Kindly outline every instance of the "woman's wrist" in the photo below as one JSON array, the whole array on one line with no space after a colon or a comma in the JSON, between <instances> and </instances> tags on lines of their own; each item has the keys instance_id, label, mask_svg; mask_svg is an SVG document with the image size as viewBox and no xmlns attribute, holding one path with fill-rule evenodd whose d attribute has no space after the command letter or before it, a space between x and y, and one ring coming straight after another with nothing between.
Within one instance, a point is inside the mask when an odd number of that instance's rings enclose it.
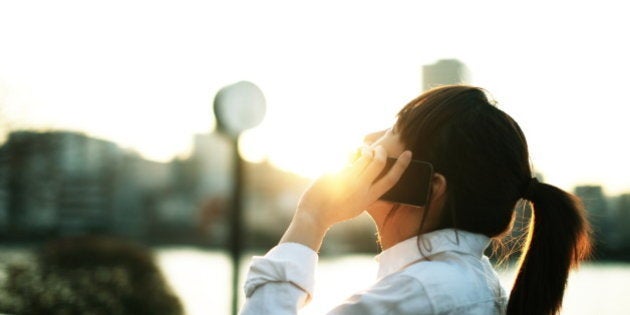
<instances>
[{"instance_id":1,"label":"woman's wrist","mask_svg":"<svg viewBox=\"0 0 630 315\"><path fill-rule=\"evenodd\" d=\"M280 243L286 243L288 242L299 243L309 247L317 252L320 248L324 237L329 228L330 227L320 222L307 213L298 210L292 220L280 241Z\"/></svg>"}]
</instances>

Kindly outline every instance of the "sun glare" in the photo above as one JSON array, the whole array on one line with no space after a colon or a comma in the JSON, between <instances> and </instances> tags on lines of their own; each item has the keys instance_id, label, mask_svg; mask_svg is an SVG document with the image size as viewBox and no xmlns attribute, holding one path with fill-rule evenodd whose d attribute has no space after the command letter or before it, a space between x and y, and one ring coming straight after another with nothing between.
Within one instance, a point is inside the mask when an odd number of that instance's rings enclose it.
<instances>
[{"instance_id":1,"label":"sun glare","mask_svg":"<svg viewBox=\"0 0 630 315\"><path fill-rule=\"evenodd\" d=\"M349 158L362 143L360 136L351 134L341 134L327 135L314 128L303 128L292 133L290 138L273 135L279 128L269 129L260 128L248 131L241 136L239 150L244 159L251 162L261 162L266 160L278 168L304 177L315 178L323 174L339 171L349 162Z\"/></svg>"}]
</instances>

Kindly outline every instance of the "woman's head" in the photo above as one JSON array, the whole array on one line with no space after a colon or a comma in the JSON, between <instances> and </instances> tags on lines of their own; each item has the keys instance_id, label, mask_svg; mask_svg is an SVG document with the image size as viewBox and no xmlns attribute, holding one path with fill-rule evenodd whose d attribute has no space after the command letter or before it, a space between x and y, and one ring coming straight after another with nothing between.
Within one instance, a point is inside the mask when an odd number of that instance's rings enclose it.
<instances>
[{"instance_id":1,"label":"woman's head","mask_svg":"<svg viewBox=\"0 0 630 315\"><path fill-rule=\"evenodd\" d=\"M429 211L438 211L428 216L438 217L435 224L420 226L420 233L432 230L452 227L495 237L508 231L516 203L524 197L532 203L533 213L527 240L523 247L519 271L510 295L507 314L555 314L560 308L570 268L576 265L590 253L590 227L585 215L585 210L577 198L553 186L532 180L527 143L519 126L512 118L495 106L480 88L457 85L433 89L413 100L400 111L393 131L403 147L412 151L414 159L431 162L436 173L443 177L445 183L444 198L440 205L427 207L423 216Z\"/></svg>"},{"instance_id":2,"label":"woman's head","mask_svg":"<svg viewBox=\"0 0 630 315\"><path fill-rule=\"evenodd\" d=\"M428 161L432 163L436 172L444 176L447 184L445 201L437 228L455 227L493 237L499 235L507 229L512 217L512 211L531 177L527 145L522 132L514 120L491 103L482 89L468 86L445 86L428 91L412 101L401 110L394 128L404 146L413 152L413 159Z\"/></svg>"}]
</instances>

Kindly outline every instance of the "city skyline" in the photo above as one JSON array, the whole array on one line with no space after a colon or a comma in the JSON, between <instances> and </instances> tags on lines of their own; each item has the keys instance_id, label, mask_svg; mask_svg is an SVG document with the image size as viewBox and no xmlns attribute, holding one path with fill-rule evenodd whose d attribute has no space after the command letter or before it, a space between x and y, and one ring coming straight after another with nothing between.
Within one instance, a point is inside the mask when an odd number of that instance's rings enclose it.
<instances>
[{"instance_id":1,"label":"city skyline","mask_svg":"<svg viewBox=\"0 0 630 315\"><path fill-rule=\"evenodd\" d=\"M0 237L8 241L33 240L52 236L99 232L159 243L201 244L220 246L225 245L229 197L233 183L231 177L232 164L228 138L224 134L214 133L195 136L193 153L187 159L176 159L163 163L146 160L134 153L121 148L115 143L89 137L84 134L65 131L41 132L12 132L8 142L0 147ZM280 170L267 163L245 163L246 186L243 201L248 240L250 246L273 245L282 233L282 226L288 223L300 196L309 184L307 179ZM628 217L630 213L630 191L617 195L606 195L601 185L581 185L570 190L583 201L598 241L598 258L613 258L628 259L630 239ZM352 241L354 250L372 251L373 246L371 221L364 214L363 219L347 221L349 233L335 233L335 242ZM521 231L528 217L526 208L516 205L514 234Z\"/></svg>"},{"instance_id":2,"label":"city skyline","mask_svg":"<svg viewBox=\"0 0 630 315\"><path fill-rule=\"evenodd\" d=\"M30 2L0 3L0 98L3 134L10 129L71 129L116 142L153 160L164 161L191 151L193 134L209 133L214 127L210 101L220 87L247 79L260 86L268 100L268 114L261 126L246 133L242 140L242 153L253 162L265 158L284 169L311 176L339 162L344 153L359 145L363 134L390 126L399 108L420 93L422 66L446 58L457 58L466 64L472 73L471 83L485 88L499 101L499 106L517 120L527 136L534 166L551 183L568 190L580 184L602 184L610 195L630 190L627 161L630 157L630 149L623 145L630 129L626 121L630 106L624 94L630 64L628 48L619 40L629 26L619 7L570 4L536 2L518 7L497 1L457 5L462 9L453 11L449 3L433 4L401 3L384 6L369 2L298 4L281 1L250 3L246 1L202 3L180 5L114 2L98 5L69 1L34 5ZM444 11L451 20L444 21Z\"/></svg>"}]
</instances>

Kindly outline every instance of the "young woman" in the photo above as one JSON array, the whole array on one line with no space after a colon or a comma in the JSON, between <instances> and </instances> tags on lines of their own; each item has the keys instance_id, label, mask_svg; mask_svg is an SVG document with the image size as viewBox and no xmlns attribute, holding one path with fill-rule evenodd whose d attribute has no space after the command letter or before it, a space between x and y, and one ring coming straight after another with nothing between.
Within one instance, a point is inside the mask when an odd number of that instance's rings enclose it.
<instances>
[{"instance_id":1,"label":"young woman","mask_svg":"<svg viewBox=\"0 0 630 315\"><path fill-rule=\"evenodd\" d=\"M543 183L532 177L526 140L520 128L512 118L492 104L482 89L459 85L436 88L421 95L401 109L394 127L379 134L356 162L338 174L319 178L302 196L294 216L280 243L263 257L254 257L245 285L247 300L241 314L294 314L311 299L317 254L327 230L334 224L354 217L366 210L374 220L383 252L378 257L379 269L376 281L372 286L343 301L331 314L556 314L560 309L569 271L588 255L590 250L589 227L584 210L576 198L553 186ZM490 263L483 253L491 240L499 238L510 231L516 204L521 198L532 203L533 214L527 241L524 246L517 276L509 297L502 288ZM432 163L435 172L432 178L430 199L425 207L414 207L377 200L395 184L412 158ZM387 156L399 159L385 176L375 181L384 166Z\"/></svg>"}]
</instances>

